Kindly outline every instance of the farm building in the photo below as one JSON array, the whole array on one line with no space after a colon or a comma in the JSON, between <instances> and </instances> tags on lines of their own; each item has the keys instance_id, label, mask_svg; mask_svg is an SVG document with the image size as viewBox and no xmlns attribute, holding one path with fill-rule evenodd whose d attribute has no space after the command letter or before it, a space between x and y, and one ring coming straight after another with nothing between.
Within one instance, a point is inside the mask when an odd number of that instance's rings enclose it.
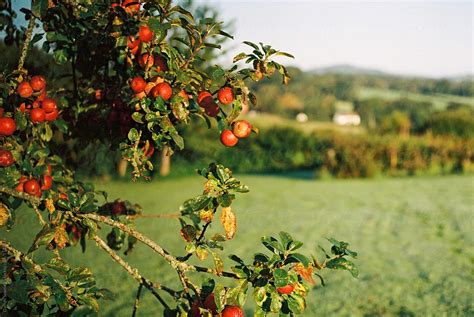
<instances>
[{"instance_id":1,"label":"farm building","mask_svg":"<svg viewBox=\"0 0 474 317\"><path fill-rule=\"evenodd\" d=\"M358 113L354 112L336 112L334 116L333 117L333 122L339 125L345 126L349 125L356 126L360 125L361 121L361 119Z\"/></svg>"}]
</instances>

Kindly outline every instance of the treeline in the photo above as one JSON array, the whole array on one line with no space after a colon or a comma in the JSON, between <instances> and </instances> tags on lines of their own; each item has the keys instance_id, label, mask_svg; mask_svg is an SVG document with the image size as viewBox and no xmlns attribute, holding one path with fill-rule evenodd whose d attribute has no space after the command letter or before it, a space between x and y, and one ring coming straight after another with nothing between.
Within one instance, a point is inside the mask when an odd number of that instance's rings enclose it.
<instances>
[{"instance_id":1,"label":"treeline","mask_svg":"<svg viewBox=\"0 0 474 317\"><path fill-rule=\"evenodd\" d=\"M188 170L199 167L213 157L219 162L240 173L261 173L284 172L295 170L312 170L316 176L329 175L342 178L355 177L371 177L379 175L405 175L461 173L474 171L474 139L449 136L435 136L431 135L403 137L391 135L384 136L361 134L360 135L318 132L307 134L293 128L274 128L261 131L259 135L243 141L231 152L217 143L217 135L212 131L186 131L189 142L185 150L173 155L173 170Z\"/></svg>"},{"instance_id":2,"label":"treeline","mask_svg":"<svg viewBox=\"0 0 474 317\"><path fill-rule=\"evenodd\" d=\"M371 98L367 99L354 101L354 109L361 117L362 122L367 128L383 133L393 133L402 135L415 134L423 134L429 132L438 135L452 135L462 137L474 137L474 109L470 106L452 102L448 106L445 110L440 111L436 111L430 102L422 101L418 101L406 98L402 98L398 100L389 101L378 98Z\"/></svg>"}]
</instances>

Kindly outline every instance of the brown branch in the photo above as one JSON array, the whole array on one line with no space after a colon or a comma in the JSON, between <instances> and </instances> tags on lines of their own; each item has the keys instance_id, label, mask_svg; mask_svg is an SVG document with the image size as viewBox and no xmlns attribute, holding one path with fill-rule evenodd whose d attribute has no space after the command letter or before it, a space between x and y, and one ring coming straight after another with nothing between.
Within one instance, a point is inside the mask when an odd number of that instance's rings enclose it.
<instances>
[{"instance_id":1,"label":"brown branch","mask_svg":"<svg viewBox=\"0 0 474 317\"><path fill-rule=\"evenodd\" d=\"M13 197L19 198L31 202L29 203L33 203L39 205L41 201L40 199L34 196L29 195L29 194L12 189L7 187L1 186L0 187L0 192L5 193Z\"/></svg>"},{"instance_id":2,"label":"brown branch","mask_svg":"<svg viewBox=\"0 0 474 317\"><path fill-rule=\"evenodd\" d=\"M35 17L31 15L29 22L25 35L25 40L21 49L20 53L20 57L17 69L19 72L23 72L23 67L25 62L28 51L29 46L32 36L35 25ZM34 0L31 3L33 8L33 6Z\"/></svg>"},{"instance_id":3,"label":"brown branch","mask_svg":"<svg viewBox=\"0 0 474 317\"><path fill-rule=\"evenodd\" d=\"M134 304L133 312L132 313L132 317L135 317L136 315L137 309L138 311L139 304L141 293L143 286L143 285L144 284L140 283L138 288Z\"/></svg>"},{"instance_id":4,"label":"brown branch","mask_svg":"<svg viewBox=\"0 0 474 317\"><path fill-rule=\"evenodd\" d=\"M160 289L167 292L174 297L177 297L177 292L169 288L153 282L142 276L137 269L131 266L124 260L113 250L108 246L106 242L96 235L94 235L93 239L100 248L110 255L111 258L120 265L139 283L144 286L151 291L153 295L157 298L164 307L169 308L169 307L166 303L156 291L155 289Z\"/></svg>"},{"instance_id":5,"label":"brown branch","mask_svg":"<svg viewBox=\"0 0 474 317\"><path fill-rule=\"evenodd\" d=\"M45 271L42 266L34 262L31 258L15 248L10 245L10 243L4 240L0 240L1 248L16 257L21 259L31 265L35 273L39 273ZM59 287L63 290L70 305L74 306L78 306L78 304L70 290L59 281L51 276L50 276Z\"/></svg>"},{"instance_id":6,"label":"brown branch","mask_svg":"<svg viewBox=\"0 0 474 317\"><path fill-rule=\"evenodd\" d=\"M78 216L90 219L104 223L117 228L126 233L134 237L142 242L148 246L154 251L163 257L165 260L169 262L171 266L177 270L185 272L186 271L192 271L193 267L185 263L181 262L171 255L159 245L150 239L139 232L135 230L124 224L107 217L94 214L78 214Z\"/></svg>"},{"instance_id":7,"label":"brown branch","mask_svg":"<svg viewBox=\"0 0 474 317\"><path fill-rule=\"evenodd\" d=\"M23 192L20 192L16 190L2 186L0 186L0 193L4 193L13 197L18 198L19 198L30 203L38 217L39 221L42 226L45 226L46 224L45 220L44 220L38 207L41 202L41 199Z\"/></svg>"},{"instance_id":8,"label":"brown branch","mask_svg":"<svg viewBox=\"0 0 474 317\"><path fill-rule=\"evenodd\" d=\"M167 260L174 269L181 272L193 271L209 273L210 274L232 278L239 279L238 275L234 273L228 272L218 272L214 269L196 266L180 261L178 259L171 255L159 245L142 234L134 229L131 228L125 224L119 222L112 219L108 217L94 214L78 214L79 217L87 218L93 220L104 223L117 228L126 233L134 237L148 246Z\"/></svg>"},{"instance_id":9,"label":"brown branch","mask_svg":"<svg viewBox=\"0 0 474 317\"><path fill-rule=\"evenodd\" d=\"M175 219L180 217L180 214L176 213L172 213L168 214L142 214L130 215L126 217L127 219L132 220L139 218L158 218Z\"/></svg>"}]
</instances>

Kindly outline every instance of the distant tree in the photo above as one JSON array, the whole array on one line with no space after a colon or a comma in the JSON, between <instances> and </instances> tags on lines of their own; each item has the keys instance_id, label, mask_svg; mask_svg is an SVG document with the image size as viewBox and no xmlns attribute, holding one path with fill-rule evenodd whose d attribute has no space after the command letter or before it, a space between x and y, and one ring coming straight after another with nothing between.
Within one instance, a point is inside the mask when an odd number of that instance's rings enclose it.
<instances>
[{"instance_id":1,"label":"distant tree","mask_svg":"<svg viewBox=\"0 0 474 317\"><path fill-rule=\"evenodd\" d=\"M381 129L382 133L396 133L402 136L409 136L411 124L409 116L405 113L395 110L388 116L384 118L381 125Z\"/></svg>"},{"instance_id":2,"label":"distant tree","mask_svg":"<svg viewBox=\"0 0 474 317\"><path fill-rule=\"evenodd\" d=\"M450 110L434 113L430 118L427 123L427 129L431 130L433 134L438 135L453 135L466 138L470 138L474 137L474 118L472 109L461 108L454 110Z\"/></svg>"}]
</instances>

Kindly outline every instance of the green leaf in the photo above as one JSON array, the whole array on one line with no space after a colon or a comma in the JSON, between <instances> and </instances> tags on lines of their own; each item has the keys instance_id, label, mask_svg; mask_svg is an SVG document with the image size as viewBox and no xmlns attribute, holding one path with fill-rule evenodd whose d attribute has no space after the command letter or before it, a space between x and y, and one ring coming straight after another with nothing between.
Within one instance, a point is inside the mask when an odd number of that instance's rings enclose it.
<instances>
[{"instance_id":1,"label":"green leaf","mask_svg":"<svg viewBox=\"0 0 474 317\"><path fill-rule=\"evenodd\" d=\"M71 317L82 317L91 316L95 316L96 314L94 310L91 306L86 305L82 305L80 306L79 306L72 312Z\"/></svg>"},{"instance_id":2,"label":"green leaf","mask_svg":"<svg viewBox=\"0 0 474 317\"><path fill-rule=\"evenodd\" d=\"M242 52L243 53L240 53L233 58L233 63L235 63L247 57L248 55L246 53Z\"/></svg>"},{"instance_id":3,"label":"green leaf","mask_svg":"<svg viewBox=\"0 0 474 317\"><path fill-rule=\"evenodd\" d=\"M257 306L262 307L263 304L267 298L267 294L266 289L265 287L255 287L254 290L253 296Z\"/></svg>"},{"instance_id":4,"label":"green leaf","mask_svg":"<svg viewBox=\"0 0 474 317\"><path fill-rule=\"evenodd\" d=\"M306 306L304 298L299 295L293 293L292 295L287 298L287 301L289 309L294 313L298 314L302 313Z\"/></svg>"},{"instance_id":5,"label":"green leaf","mask_svg":"<svg viewBox=\"0 0 474 317\"><path fill-rule=\"evenodd\" d=\"M294 253L289 255L286 261L286 263L301 263L307 268L311 262L310 259L302 254L298 253Z\"/></svg>"},{"instance_id":6,"label":"green leaf","mask_svg":"<svg viewBox=\"0 0 474 317\"><path fill-rule=\"evenodd\" d=\"M330 269L337 269L346 270L350 272L354 278L357 278L359 273L358 269L354 263L344 258L336 258L330 260L326 263L326 267Z\"/></svg>"},{"instance_id":7,"label":"green leaf","mask_svg":"<svg viewBox=\"0 0 474 317\"><path fill-rule=\"evenodd\" d=\"M132 118L135 122L140 123L144 123L143 120L143 116L145 116L141 113L139 112L135 112L132 114Z\"/></svg>"},{"instance_id":8,"label":"green leaf","mask_svg":"<svg viewBox=\"0 0 474 317\"><path fill-rule=\"evenodd\" d=\"M257 45L251 42L247 41L243 41L243 43L249 46L250 46L256 50L258 50L259 52L260 49Z\"/></svg>"},{"instance_id":9,"label":"green leaf","mask_svg":"<svg viewBox=\"0 0 474 317\"><path fill-rule=\"evenodd\" d=\"M131 128L128 134L128 139L133 142L134 142L138 141L139 137L139 133L138 132L135 128Z\"/></svg>"},{"instance_id":10,"label":"green leaf","mask_svg":"<svg viewBox=\"0 0 474 317\"><path fill-rule=\"evenodd\" d=\"M178 147L180 150L184 149L184 139L176 132L175 132L171 134L171 136L174 142Z\"/></svg>"},{"instance_id":11,"label":"green leaf","mask_svg":"<svg viewBox=\"0 0 474 317\"><path fill-rule=\"evenodd\" d=\"M276 269L273 274L274 278L275 282L274 280L275 287L282 287L288 285L288 272L282 269Z\"/></svg>"},{"instance_id":12,"label":"green leaf","mask_svg":"<svg viewBox=\"0 0 474 317\"><path fill-rule=\"evenodd\" d=\"M289 233L283 231L279 233L280 239L285 250L288 250L290 246L290 243L293 242L293 238L292 237Z\"/></svg>"},{"instance_id":13,"label":"green leaf","mask_svg":"<svg viewBox=\"0 0 474 317\"><path fill-rule=\"evenodd\" d=\"M284 52L279 51L281 52L276 52L275 55L288 57L294 59L295 57L291 54Z\"/></svg>"}]
</instances>

